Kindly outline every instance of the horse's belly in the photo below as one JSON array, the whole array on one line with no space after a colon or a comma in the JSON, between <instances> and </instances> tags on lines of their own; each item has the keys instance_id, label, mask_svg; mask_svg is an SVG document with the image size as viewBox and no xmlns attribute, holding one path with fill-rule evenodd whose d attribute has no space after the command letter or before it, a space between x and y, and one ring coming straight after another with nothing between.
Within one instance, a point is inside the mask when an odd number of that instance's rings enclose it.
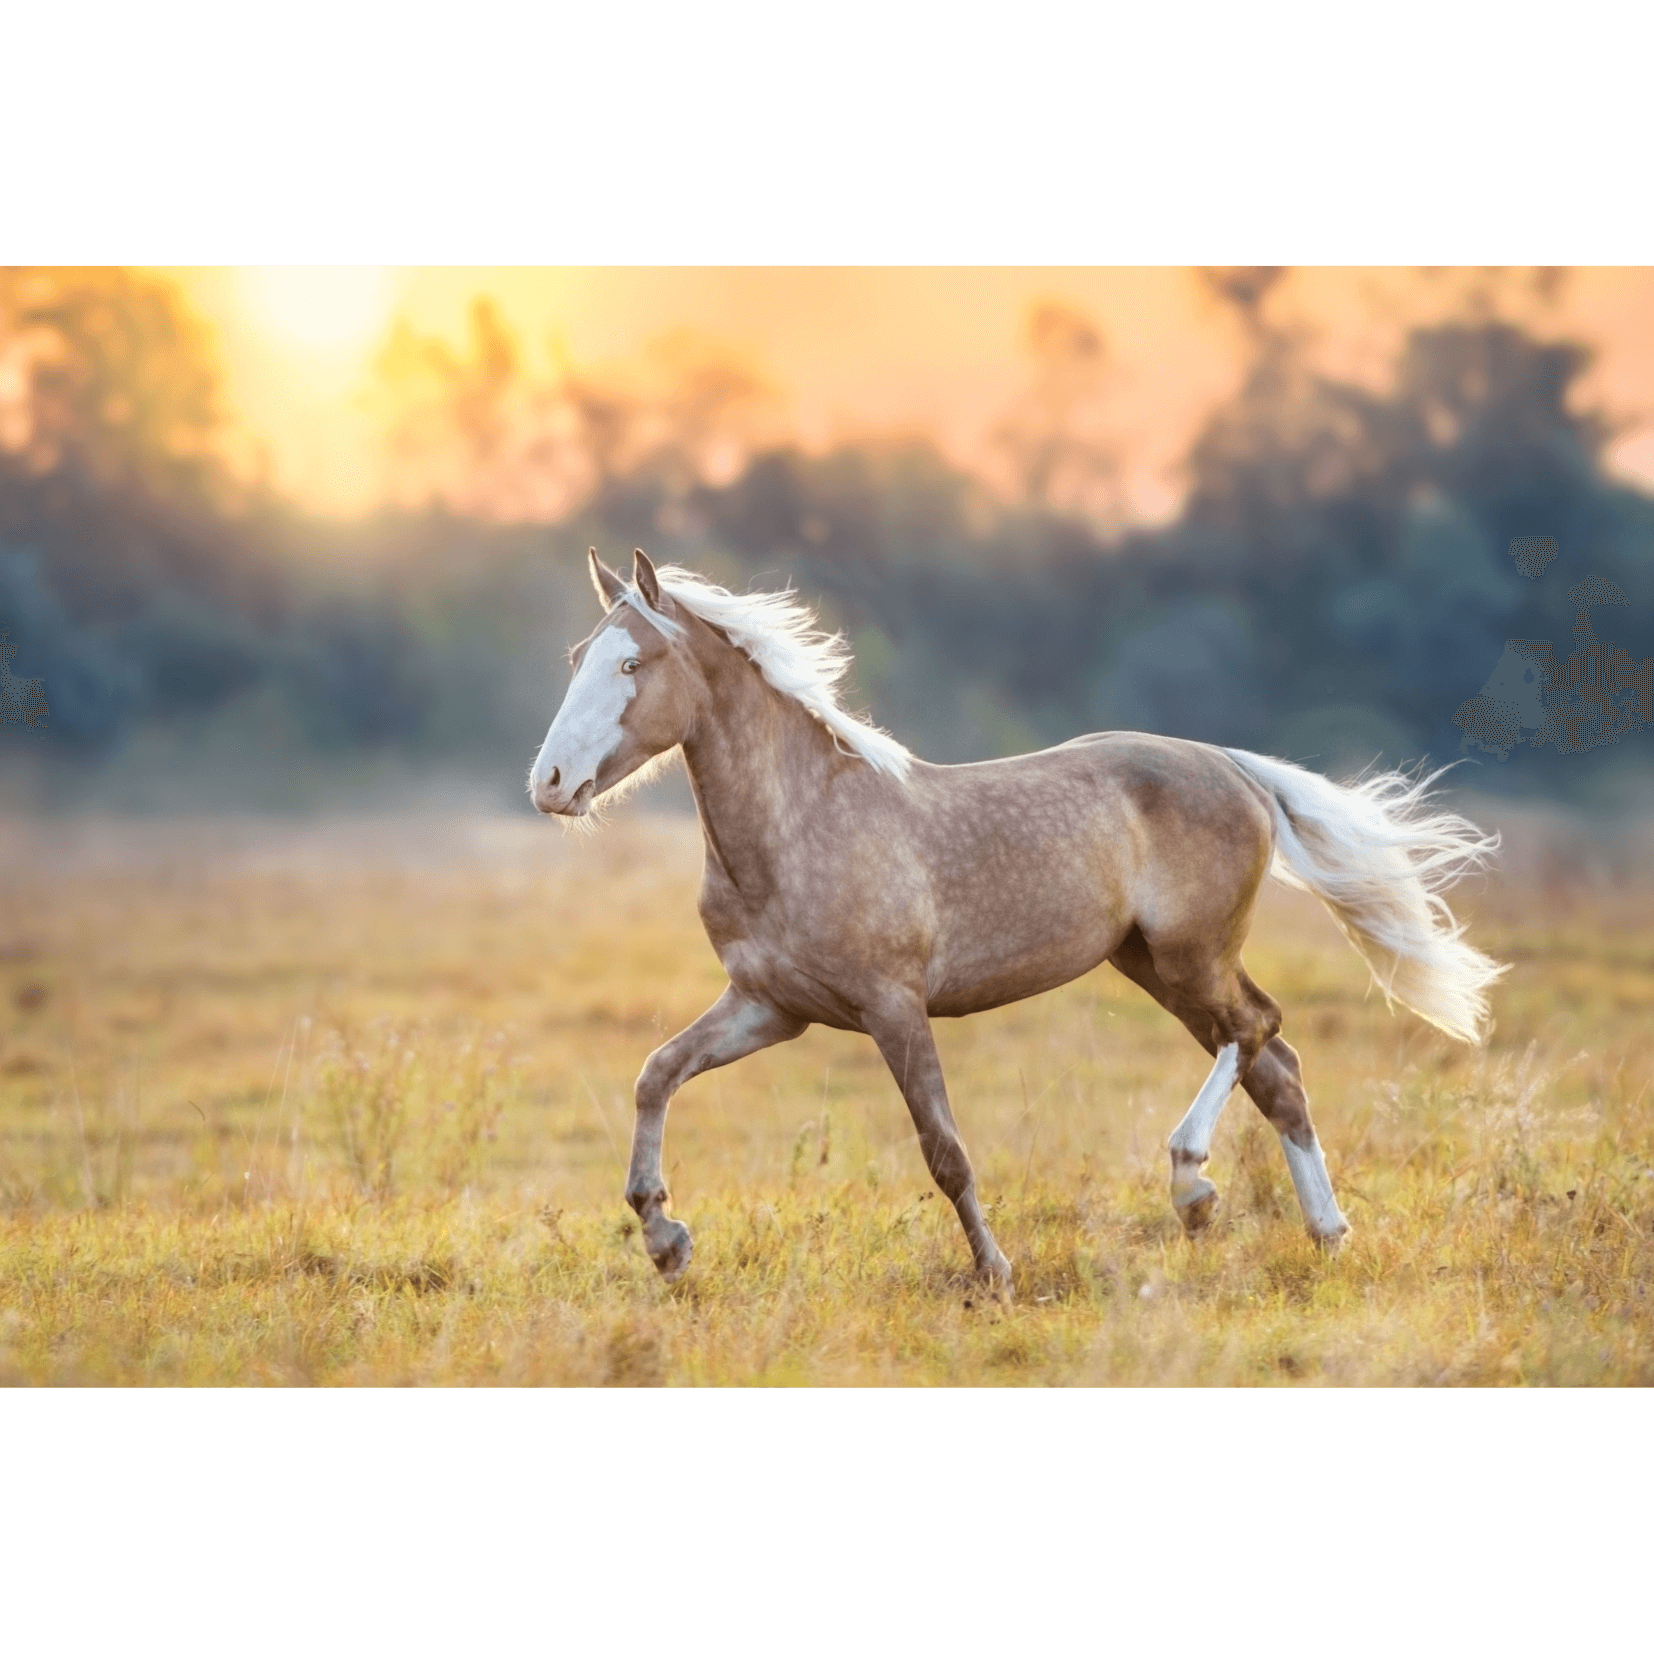
<instances>
[{"instance_id":1,"label":"horse's belly","mask_svg":"<svg viewBox=\"0 0 1654 1654\"><path fill-rule=\"evenodd\" d=\"M1130 924L1097 917L1099 922L1064 926L1034 941L984 937L981 946L951 949L937 959L929 978L927 1001L932 1016L964 1016L1046 992L1082 976L1102 963L1121 943Z\"/></svg>"}]
</instances>

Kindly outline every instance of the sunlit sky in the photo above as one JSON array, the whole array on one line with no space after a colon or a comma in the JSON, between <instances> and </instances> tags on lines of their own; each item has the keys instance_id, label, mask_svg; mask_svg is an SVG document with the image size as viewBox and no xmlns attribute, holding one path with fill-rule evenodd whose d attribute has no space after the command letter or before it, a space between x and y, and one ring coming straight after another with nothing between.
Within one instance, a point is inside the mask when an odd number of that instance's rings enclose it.
<instances>
[{"instance_id":1,"label":"sunlit sky","mask_svg":"<svg viewBox=\"0 0 1654 1654\"><path fill-rule=\"evenodd\" d=\"M493 297L533 367L544 368L554 343L582 367L625 364L670 329L689 328L742 350L781 388L788 428L810 448L850 436L920 431L964 465L980 463L992 428L1029 379L1022 325L1032 304L1058 299L1087 313L1109 344L1108 423L1126 457L1128 508L1141 521L1170 516L1181 497L1175 465L1205 415L1235 388L1245 357L1241 331L1192 271L1176 269L410 269L278 268L169 270L217 333L231 405L246 437L263 450L275 486L316 512L346 516L372 508L385 484L378 435L364 395L371 361L398 317L461 348L472 299ZM1479 282L1496 290L1499 311L1547 336L1574 336L1599 351L1582 397L1627 424L1610 457L1615 469L1654 487L1654 270L1574 270L1550 303L1520 277L1406 270L1295 269L1272 298L1272 313L1310 328L1326 364L1378 384L1406 325L1452 312Z\"/></svg>"}]
</instances>

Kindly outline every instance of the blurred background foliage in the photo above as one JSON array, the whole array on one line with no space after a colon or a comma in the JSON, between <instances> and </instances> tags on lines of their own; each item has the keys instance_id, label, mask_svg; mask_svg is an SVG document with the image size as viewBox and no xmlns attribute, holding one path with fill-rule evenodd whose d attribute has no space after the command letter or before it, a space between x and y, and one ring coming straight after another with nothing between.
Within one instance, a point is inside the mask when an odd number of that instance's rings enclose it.
<instances>
[{"instance_id":1,"label":"blurred background foliage","mask_svg":"<svg viewBox=\"0 0 1654 1654\"><path fill-rule=\"evenodd\" d=\"M924 439L850 441L809 453L788 440L778 388L740 352L688 331L665 335L641 360L600 375L564 360L537 374L495 306L479 298L464 349L397 325L376 356L367 395L386 436L387 505L355 522L312 517L227 454L229 423L213 339L167 280L126 270L0 271L0 621L15 643L14 674L43 678L51 712L44 731L0 739L0 770L43 802L109 795L134 808L187 784L263 807L302 803L337 781L441 771L510 798L563 690L562 651L596 620L581 561L589 543L618 564L635 544L735 585L797 585L856 646L856 700L928 759L954 762L1014 752L1100 727L1137 727L1283 754L1340 772L1369 762L1458 757L1453 712L1480 689L1509 637L1570 639L1567 587L1590 571L1617 583L1632 600L1613 633L1638 658L1654 650L1654 500L1604 471L1608 425L1571 397L1590 355L1483 311L1413 330L1383 391L1316 370L1301 335L1268 320L1272 270L1204 272L1245 333L1249 363L1238 393L1210 417L1187 453L1181 514L1155 529L1129 525L1102 407L1110 347L1096 319L1061 303L1034 304L1026 319L1027 386L992 432L1000 485L952 465ZM1649 773L1653 736L1566 758L1519 748L1507 764L1479 760L1474 786L1608 798ZM1562 553L1543 580L1521 579L1505 550L1515 535L1554 534Z\"/></svg>"}]
</instances>

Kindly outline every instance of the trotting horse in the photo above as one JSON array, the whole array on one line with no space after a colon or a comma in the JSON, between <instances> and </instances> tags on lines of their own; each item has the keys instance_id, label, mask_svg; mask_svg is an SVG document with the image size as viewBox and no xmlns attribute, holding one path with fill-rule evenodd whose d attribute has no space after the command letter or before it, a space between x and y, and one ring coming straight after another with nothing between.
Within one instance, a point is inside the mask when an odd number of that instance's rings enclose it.
<instances>
[{"instance_id":1,"label":"trotting horse","mask_svg":"<svg viewBox=\"0 0 1654 1654\"><path fill-rule=\"evenodd\" d=\"M689 1078L801 1034L811 1022L869 1034L909 1107L929 1171L957 1210L980 1277L1007 1294L1012 1272L987 1223L949 1102L929 1019L968 1015L1058 987L1107 961L1178 1017L1215 1062L1170 1143L1172 1204L1191 1235L1210 1223L1219 1196L1202 1171L1220 1112L1239 1083L1278 1132L1309 1234L1330 1247L1347 1233L1312 1122L1297 1053L1280 1038L1281 1008L1243 969L1241 951L1265 875L1310 890L1325 903L1384 991L1457 1040L1480 1041L1498 965L1467 944L1439 892L1498 848L1462 817L1427 811L1429 781L1389 773L1344 787L1280 759L1131 731L1084 735L1050 750L984 763L932 766L843 708L835 691L850 656L790 594L738 595L636 551L630 586L593 553L588 560L605 618L571 654L573 679L529 775L531 800L546 815L586 817L595 801L682 748L706 844L699 912L730 985L710 1010L648 1057L636 1085L636 1120L627 1190L650 1257L668 1280L684 1271L693 1251L688 1227L671 1216L660 1164L668 1101Z\"/></svg>"}]
</instances>

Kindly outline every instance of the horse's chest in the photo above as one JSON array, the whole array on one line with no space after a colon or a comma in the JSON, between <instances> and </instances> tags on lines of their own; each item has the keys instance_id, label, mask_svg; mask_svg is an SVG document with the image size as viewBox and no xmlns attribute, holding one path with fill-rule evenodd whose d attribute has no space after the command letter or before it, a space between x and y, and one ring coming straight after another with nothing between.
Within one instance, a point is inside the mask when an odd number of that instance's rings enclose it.
<instances>
[{"instance_id":1,"label":"horse's chest","mask_svg":"<svg viewBox=\"0 0 1654 1654\"><path fill-rule=\"evenodd\" d=\"M749 941L754 929L753 916L739 894L724 880L713 881L710 877L703 883L698 905L703 926L716 952L723 959L727 951Z\"/></svg>"},{"instance_id":2,"label":"horse's chest","mask_svg":"<svg viewBox=\"0 0 1654 1654\"><path fill-rule=\"evenodd\" d=\"M834 1026L854 1026L854 1007L868 974L846 951L842 940L822 935L819 928L772 905L755 912L725 889L704 889L699 907L705 930L733 986L744 994L773 1004L793 1014Z\"/></svg>"},{"instance_id":3,"label":"horse's chest","mask_svg":"<svg viewBox=\"0 0 1654 1654\"><path fill-rule=\"evenodd\" d=\"M835 1027L856 1027L856 974L836 968L836 961L813 956L796 955L786 948L748 938L726 942L716 950L733 986L745 995L773 1005L790 1014Z\"/></svg>"}]
</instances>

